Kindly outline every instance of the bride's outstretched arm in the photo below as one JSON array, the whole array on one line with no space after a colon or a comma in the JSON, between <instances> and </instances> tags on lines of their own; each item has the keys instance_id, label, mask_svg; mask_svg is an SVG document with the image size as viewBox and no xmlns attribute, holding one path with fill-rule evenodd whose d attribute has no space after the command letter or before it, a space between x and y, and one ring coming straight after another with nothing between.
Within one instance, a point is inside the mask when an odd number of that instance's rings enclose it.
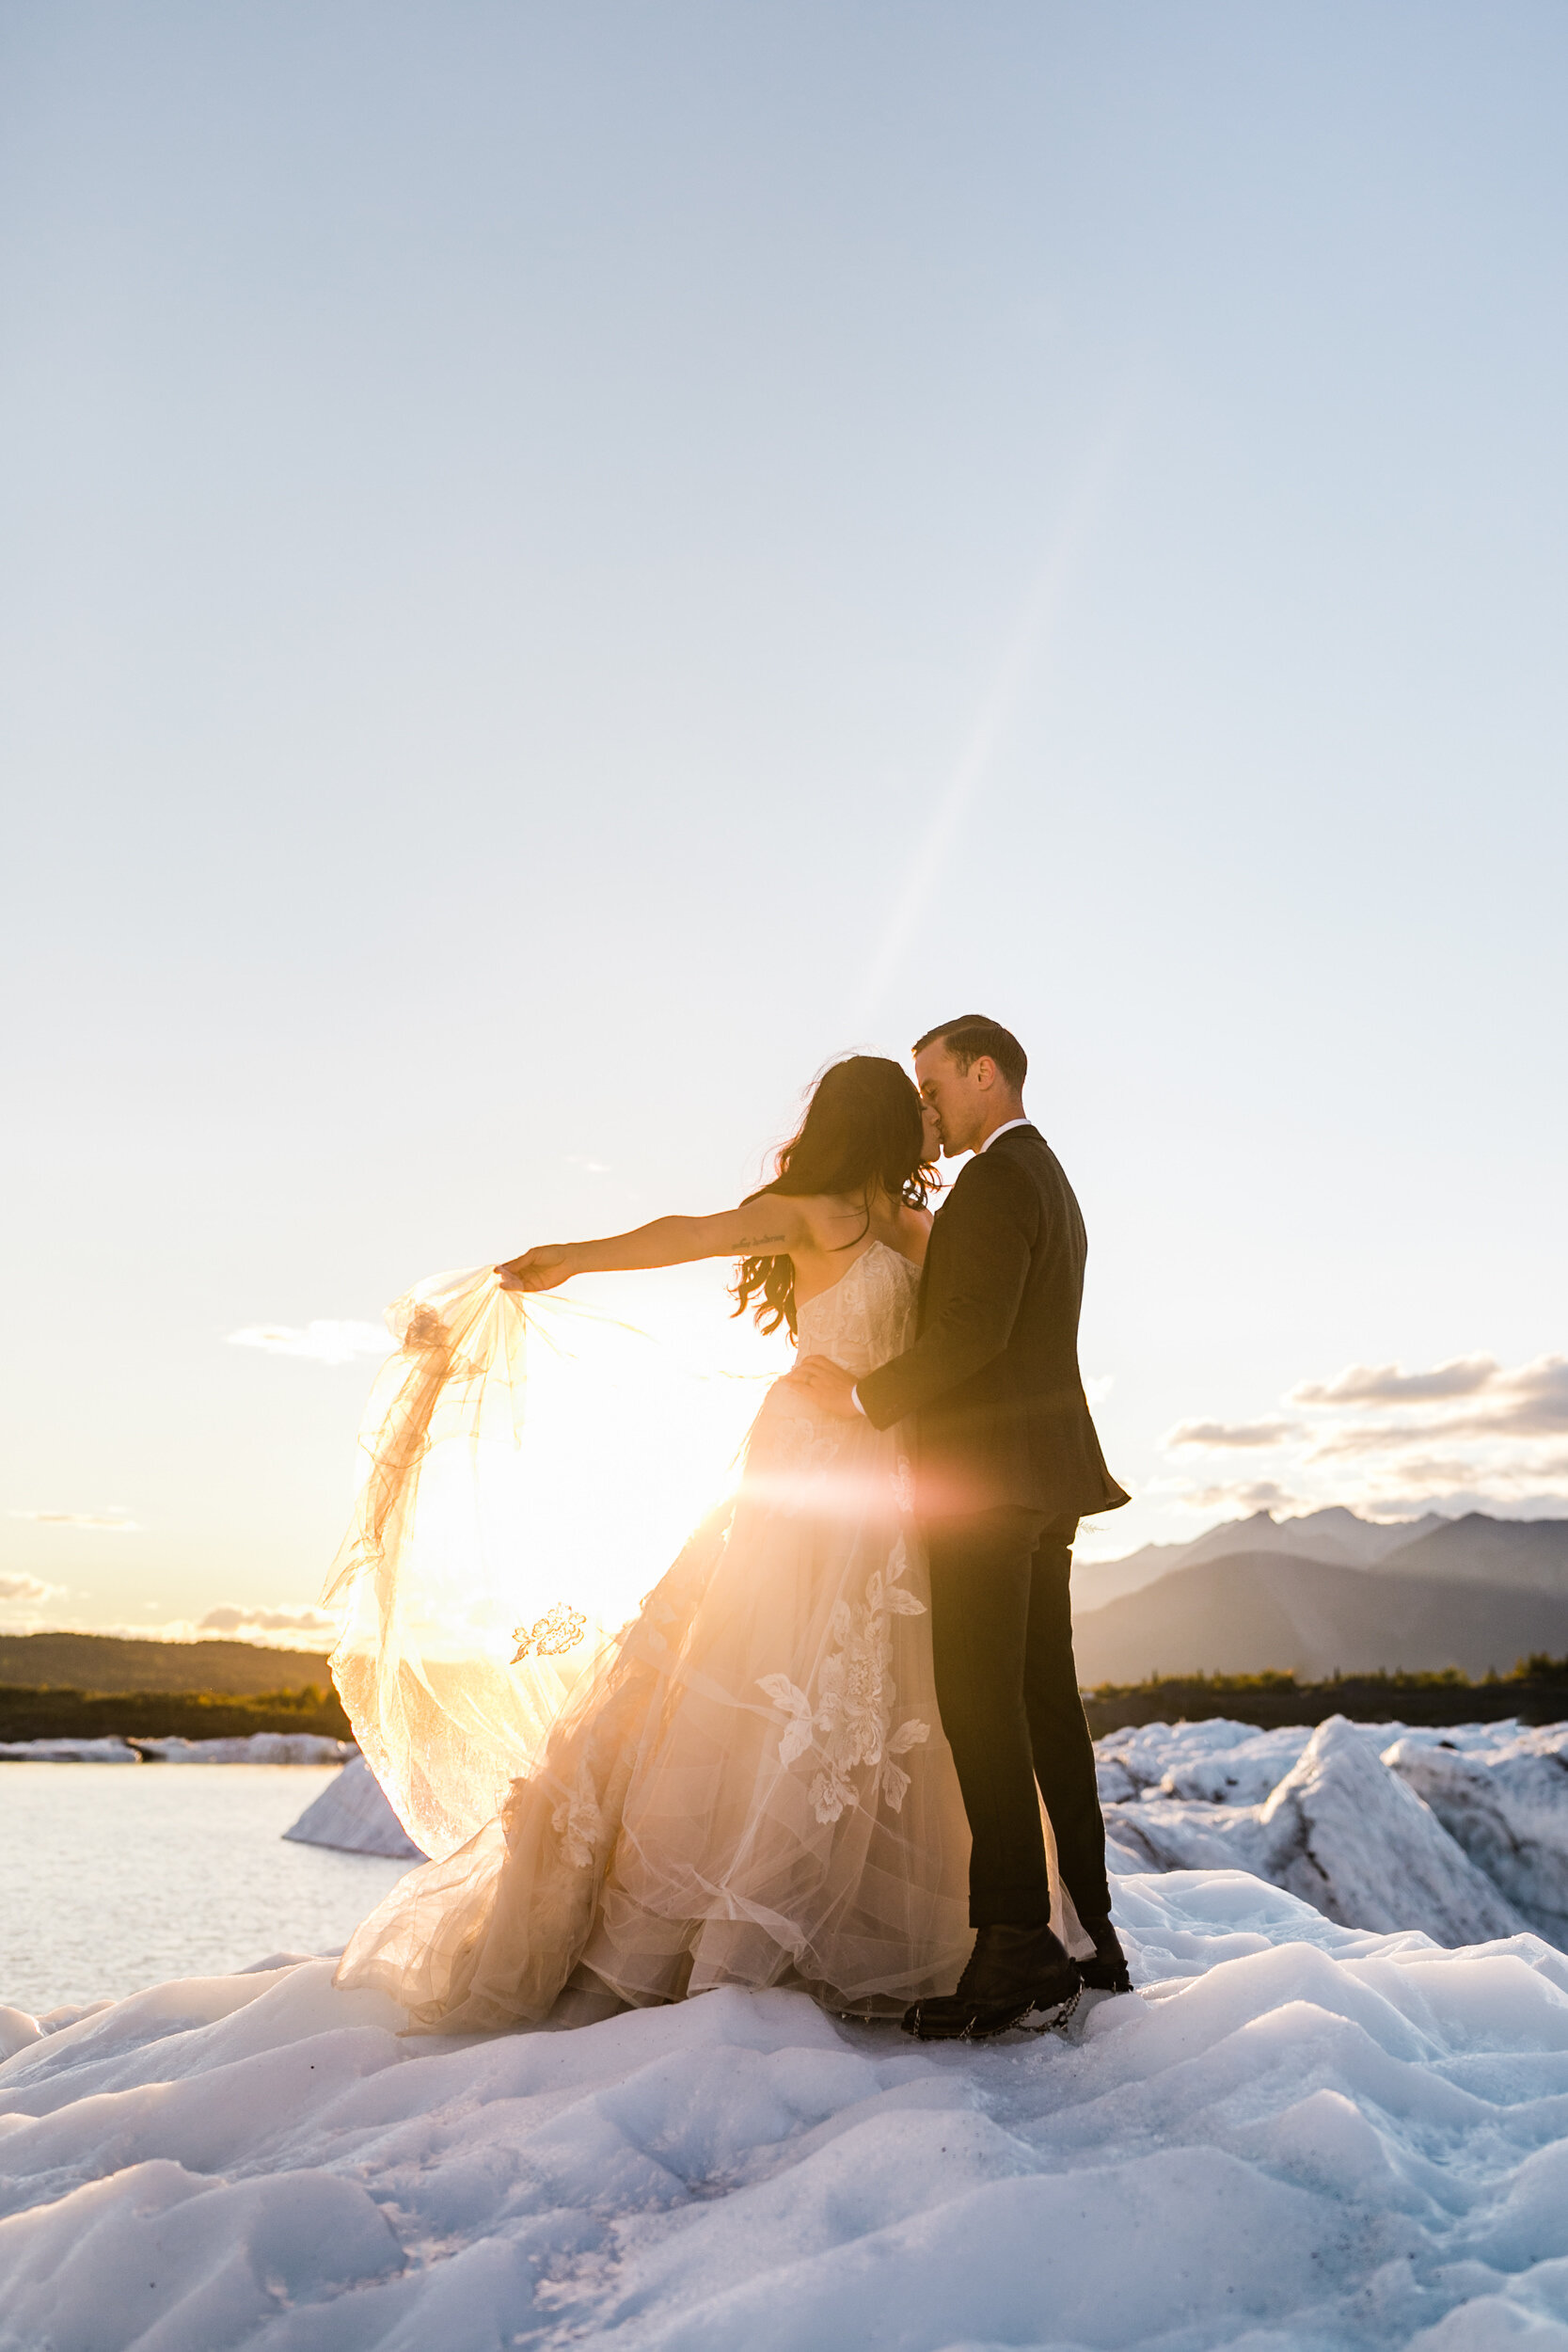
<instances>
[{"instance_id":1,"label":"bride's outstretched arm","mask_svg":"<svg viewBox=\"0 0 1568 2352\"><path fill-rule=\"evenodd\" d=\"M765 1193L731 1210L705 1216L666 1216L622 1234L597 1240L538 1246L496 1267L503 1290L530 1292L554 1288L576 1274L652 1269L714 1257L786 1254L811 1243L810 1228L798 1200Z\"/></svg>"}]
</instances>

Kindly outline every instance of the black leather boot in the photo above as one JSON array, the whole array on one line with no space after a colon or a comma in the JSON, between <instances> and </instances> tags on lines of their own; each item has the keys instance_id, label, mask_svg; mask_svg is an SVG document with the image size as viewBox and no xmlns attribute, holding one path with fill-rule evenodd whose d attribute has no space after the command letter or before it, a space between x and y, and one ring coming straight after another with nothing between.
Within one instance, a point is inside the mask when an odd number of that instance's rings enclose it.
<instances>
[{"instance_id":1,"label":"black leather boot","mask_svg":"<svg viewBox=\"0 0 1568 2352\"><path fill-rule=\"evenodd\" d=\"M987 2039L1010 2029L1032 2010L1069 2010L1082 1990L1079 1970L1049 1926L999 1924L982 1927L954 1994L923 1999L905 2013L902 2029L923 2040Z\"/></svg>"},{"instance_id":2,"label":"black leather boot","mask_svg":"<svg viewBox=\"0 0 1568 2352\"><path fill-rule=\"evenodd\" d=\"M1130 1994L1133 1989L1126 1957L1114 1927L1108 1921L1086 1927L1085 1931L1093 1936L1095 1945L1094 1956L1074 1963L1085 1990L1106 1992L1113 1994Z\"/></svg>"}]
</instances>

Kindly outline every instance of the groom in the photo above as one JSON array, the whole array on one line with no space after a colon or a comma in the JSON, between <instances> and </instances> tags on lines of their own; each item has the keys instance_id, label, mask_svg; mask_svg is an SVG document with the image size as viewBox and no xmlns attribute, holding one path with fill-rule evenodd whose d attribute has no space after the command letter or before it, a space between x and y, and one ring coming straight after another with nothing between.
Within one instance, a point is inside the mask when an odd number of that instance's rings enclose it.
<instances>
[{"instance_id":1,"label":"groom","mask_svg":"<svg viewBox=\"0 0 1568 2352\"><path fill-rule=\"evenodd\" d=\"M913 1047L916 1082L940 1120L943 1157L972 1153L932 1225L912 1346L858 1382L827 1358L806 1358L794 1376L830 1412L911 1426L918 1511L928 1551L937 1697L972 1829L971 1913L976 1942L955 1994L912 2007L904 2026L924 2039L981 2038L1004 2031L1029 2011L1071 2002L1082 1983L1115 1992L1131 1986L1111 1917L1093 1749L1077 1686L1069 1608L1070 1552L1080 1517L1119 1506L1129 1499L1106 1470L1083 1391L1076 1348L1086 1246L1082 1215L1063 1169L1023 1110L1026 1055L1007 1029L971 1014L930 1030ZM1049 1883L1037 1786L1052 1820L1062 1878L1096 1953L1076 1965L1051 1930Z\"/></svg>"}]
</instances>

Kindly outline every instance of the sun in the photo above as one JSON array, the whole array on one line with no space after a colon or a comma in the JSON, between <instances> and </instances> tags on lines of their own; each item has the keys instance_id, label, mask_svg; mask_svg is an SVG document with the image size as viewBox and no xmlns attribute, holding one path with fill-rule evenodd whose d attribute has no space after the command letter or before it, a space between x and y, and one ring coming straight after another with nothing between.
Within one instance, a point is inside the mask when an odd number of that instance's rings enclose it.
<instances>
[{"instance_id":1,"label":"sun","mask_svg":"<svg viewBox=\"0 0 1568 2352\"><path fill-rule=\"evenodd\" d=\"M333 1671L363 1748L411 1832L431 1853L450 1851L494 1812L512 1778L538 1755L566 1694L674 1563L696 1530L721 1509L737 1477L747 1430L789 1350L730 1320L722 1284L708 1268L697 1279L581 1284L593 1298L548 1294L489 1303L512 1323L499 1409L428 1413L399 1457L394 1503L353 1575ZM418 1351L388 1368L391 1391L407 1380ZM462 1391L462 1365L445 1373Z\"/></svg>"}]
</instances>

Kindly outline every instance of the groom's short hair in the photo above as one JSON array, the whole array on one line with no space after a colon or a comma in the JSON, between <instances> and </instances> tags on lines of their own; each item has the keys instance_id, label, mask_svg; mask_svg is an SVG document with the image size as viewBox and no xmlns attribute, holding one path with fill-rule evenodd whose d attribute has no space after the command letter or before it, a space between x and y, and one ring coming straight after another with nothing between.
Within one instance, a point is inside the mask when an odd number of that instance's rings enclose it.
<instances>
[{"instance_id":1,"label":"groom's short hair","mask_svg":"<svg viewBox=\"0 0 1568 2352\"><path fill-rule=\"evenodd\" d=\"M974 1060L984 1056L991 1058L1004 1080L1016 1090L1022 1089L1027 1073L1027 1058L1023 1048L1011 1032L986 1015L968 1014L934 1026L915 1041L912 1051L917 1054L938 1041L943 1042L961 1072L967 1073Z\"/></svg>"}]
</instances>

